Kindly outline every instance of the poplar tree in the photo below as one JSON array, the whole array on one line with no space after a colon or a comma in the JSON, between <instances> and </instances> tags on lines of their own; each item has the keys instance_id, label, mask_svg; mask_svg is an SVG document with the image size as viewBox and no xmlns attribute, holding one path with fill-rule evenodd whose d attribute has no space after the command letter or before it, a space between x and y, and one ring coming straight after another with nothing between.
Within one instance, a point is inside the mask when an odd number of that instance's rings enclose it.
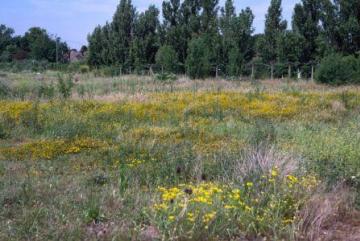
<instances>
[{"instance_id":1,"label":"poplar tree","mask_svg":"<svg viewBox=\"0 0 360 241\"><path fill-rule=\"evenodd\" d=\"M159 14L159 10L152 4L145 12L140 14L137 19L135 24L134 31L133 47L135 62L135 66L138 70L144 67L144 65L153 64L155 63L155 57L159 47L158 29L160 24L158 18Z\"/></svg>"},{"instance_id":2,"label":"poplar tree","mask_svg":"<svg viewBox=\"0 0 360 241\"><path fill-rule=\"evenodd\" d=\"M322 11L322 6L323 0L302 0L301 3L295 5L292 25L295 32L304 38L303 53L300 62L307 63L316 59L317 59L319 49L318 42L319 37L321 32L320 22Z\"/></svg>"},{"instance_id":3,"label":"poplar tree","mask_svg":"<svg viewBox=\"0 0 360 241\"><path fill-rule=\"evenodd\" d=\"M121 0L114 15L112 23L113 41L113 49L111 50L115 59L115 63L112 64L117 64L123 66L127 68L131 66L130 51L132 45L134 22L135 22L136 10L132 4L132 0Z\"/></svg>"},{"instance_id":4,"label":"poplar tree","mask_svg":"<svg viewBox=\"0 0 360 241\"><path fill-rule=\"evenodd\" d=\"M260 52L264 62L267 63L274 63L278 58L278 40L285 31L287 27L287 22L284 20L282 20L282 10L281 6L282 2L281 0L271 0L270 6L266 15L264 36L260 45Z\"/></svg>"}]
</instances>

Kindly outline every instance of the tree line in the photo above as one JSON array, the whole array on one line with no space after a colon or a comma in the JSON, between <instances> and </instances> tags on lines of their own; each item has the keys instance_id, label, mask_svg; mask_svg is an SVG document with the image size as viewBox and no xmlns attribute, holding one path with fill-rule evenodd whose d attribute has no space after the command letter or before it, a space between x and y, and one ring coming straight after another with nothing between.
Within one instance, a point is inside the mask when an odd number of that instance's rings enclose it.
<instances>
[{"instance_id":1,"label":"tree line","mask_svg":"<svg viewBox=\"0 0 360 241\"><path fill-rule=\"evenodd\" d=\"M256 62L271 65L278 63L291 63L295 66L319 61L323 58L333 53L340 53L346 55L354 55L360 52L360 0L303 0L295 5L290 31L288 22L282 18L282 0L271 0L266 16L264 34L254 34L253 20L255 16L249 7L236 12L233 0L226 0L224 7L219 7L219 0L173 0L163 1L162 10L163 21L159 19L160 11L153 4L145 12L139 13L130 0L121 0L111 22L107 22L104 26L97 26L93 32L88 36L89 48L88 62L92 67L107 66L116 66L126 71L140 71L153 65L161 66L164 71L186 73L195 79L215 75L219 67L226 75L235 76L249 74L248 64Z\"/></svg>"},{"instance_id":2,"label":"tree line","mask_svg":"<svg viewBox=\"0 0 360 241\"><path fill-rule=\"evenodd\" d=\"M193 78L203 78L217 75L219 71L228 76L239 76L253 74L251 68L254 64L275 67L280 65L285 68L289 65L297 67L320 62L324 58L335 53L342 56L358 56L360 49L360 0L303 0L294 7L292 20L289 24L282 16L282 0L271 0L266 16L264 33L256 34L253 24L255 17L250 7L236 11L233 0L226 0L224 7L219 5L219 0L165 0L162 5L162 19L160 19L160 10L153 5L143 12L138 12L130 0L120 0L111 22L96 27L88 37L88 45L87 62L92 68L111 67L123 72L140 73L145 69L150 70L155 66L166 72L187 74ZM44 60L51 62L66 62L69 46L59 38L55 38L49 35L46 30L37 27L31 28L22 36L14 36L14 30L0 24L0 62L25 59ZM283 74L288 70L279 68L277 75Z\"/></svg>"},{"instance_id":3,"label":"tree line","mask_svg":"<svg viewBox=\"0 0 360 241\"><path fill-rule=\"evenodd\" d=\"M59 38L50 36L45 29L37 27L30 28L23 36L14 36L14 31L13 29L2 24L0 27L0 62L8 62L14 60L22 60L29 59L41 61L45 60L49 62L66 62L69 49L67 43L63 41Z\"/></svg>"}]
</instances>

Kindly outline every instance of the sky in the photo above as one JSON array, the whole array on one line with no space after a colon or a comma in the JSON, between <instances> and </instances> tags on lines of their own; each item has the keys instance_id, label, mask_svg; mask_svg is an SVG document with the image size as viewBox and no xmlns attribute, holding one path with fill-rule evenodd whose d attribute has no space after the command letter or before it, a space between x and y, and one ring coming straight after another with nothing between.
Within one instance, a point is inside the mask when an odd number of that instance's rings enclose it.
<instances>
[{"instance_id":1,"label":"sky","mask_svg":"<svg viewBox=\"0 0 360 241\"><path fill-rule=\"evenodd\" d=\"M0 24L4 24L14 29L16 35L22 35L31 27L35 26L47 29L48 33L54 36L58 36L67 42L70 47L79 49L81 46L87 44L87 35L92 32L97 25L102 25L111 20L113 15L120 0L2 0L0 11ZM255 15L254 27L256 33L263 32L264 28L265 15L270 4L270 0L234 0L237 12L243 8L250 7ZM150 1L144 0L132 0L138 11L145 11L149 5L154 4L161 9L162 0L154 0ZM294 5L300 0L283 0L283 16L290 23ZM220 6L224 5L225 0L220 0Z\"/></svg>"}]
</instances>

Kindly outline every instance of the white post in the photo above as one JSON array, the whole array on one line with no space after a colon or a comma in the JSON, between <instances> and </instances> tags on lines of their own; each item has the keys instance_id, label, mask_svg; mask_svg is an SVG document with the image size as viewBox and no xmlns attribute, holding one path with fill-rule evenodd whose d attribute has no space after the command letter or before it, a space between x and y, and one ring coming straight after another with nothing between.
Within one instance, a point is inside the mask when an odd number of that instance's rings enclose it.
<instances>
[{"instance_id":1,"label":"white post","mask_svg":"<svg viewBox=\"0 0 360 241\"><path fill-rule=\"evenodd\" d=\"M252 64L251 77L252 80L256 79L255 78L255 68L254 64Z\"/></svg>"},{"instance_id":2,"label":"white post","mask_svg":"<svg viewBox=\"0 0 360 241\"><path fill-rule=\"evenodd\" d=\"M312 64L311 71L311 81L314 81L314 67Z\"/></svg>"}]
</instances>

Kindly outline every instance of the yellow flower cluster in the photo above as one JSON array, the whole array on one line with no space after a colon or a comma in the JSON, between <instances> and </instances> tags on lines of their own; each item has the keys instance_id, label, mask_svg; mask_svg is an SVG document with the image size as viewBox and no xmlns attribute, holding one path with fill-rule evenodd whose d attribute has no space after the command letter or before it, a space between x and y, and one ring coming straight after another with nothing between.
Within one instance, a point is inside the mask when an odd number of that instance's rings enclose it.
<instances>
[{"instance_id":1,"label":"yellow flower cluster","mask_svg":"<svg viewBox=\"0 0 360 241\"><path fill-rule=\"evenodd\" d=\"M11 101L13 102L5 101L0 101L0 114L16 121L17 122L19 121L20 117L23 112L28 110L31 109L32 105L31 102L19 102Z\"/></svg>"},{"instance_id":2,"label":"yellow flower cluster","mask_svg":"<svg viewBox=\"0 0 360 241\"><path fill-rule=\"evenodd\" d=\"M12 147L6 148L1 148L0 153L4 158L12 160L42 160L40 159L50 160L62 155L69 154L76 154L88 150L101 148L106 146L107 144L103 142L87 138L77 139L72 141L66 140L43 140L33 141L20 145Z\"/></svg>"},{"instance_id":3,"label":"yellow flower cluster","mask_svg":"<svg viewBox=\"0 0 360 241\"><path fill-rule=\"evenodd\" d=\"M137 167L146 162L144 160L136 159L131 159L127 165L128 167L133 168Z\"/></svg>"},{"instance_id":4,"label":"yellow flower cluster","mask_svg":"<svg viewBox=\"0 0 360 241\"><path fill-rule=\"evenodd\" d=\"M168 188L162 187L158 187L159 198L152 209L156 217L160 217L161 222L176 223L176 225L182 225L183 228L192 230L194 226L201 227L207 229L216 223L217 217L220 220L226 220L231 223L238 223L238 226L247 225L254 226L266 226L277 221L281 225L288 225L293 223L298 210L305 198L319 183L314 176L308 176L300 177L293 175L281 176L279 168L275 167L257 183L251 182L246 182L242 185L235 187L208 182L201 183L196 185L192 184L183 184L173 187Z\"/></svg>"},{"instance_id":5,"label":"yellow flower cluster","mask_svg":"<svg viewBox=\"0 0 360 241\"><path fill-rule=\"evenodd\" d=\"M201 220L204 225L208 225L216 216L215 203L220 203L223 196L223 187L214 183L208 182L210 183L203 183L196 185L191 184L187 185L183 184L176 187L167 188L161 187L158 188L158 192L160 193L161 201L153 206L154 212L164 213L167 218L166 219L170 222L174 221L173 216L181 216L188 222L193 223L197 220Z\"/></svg>"}]
</instances>

